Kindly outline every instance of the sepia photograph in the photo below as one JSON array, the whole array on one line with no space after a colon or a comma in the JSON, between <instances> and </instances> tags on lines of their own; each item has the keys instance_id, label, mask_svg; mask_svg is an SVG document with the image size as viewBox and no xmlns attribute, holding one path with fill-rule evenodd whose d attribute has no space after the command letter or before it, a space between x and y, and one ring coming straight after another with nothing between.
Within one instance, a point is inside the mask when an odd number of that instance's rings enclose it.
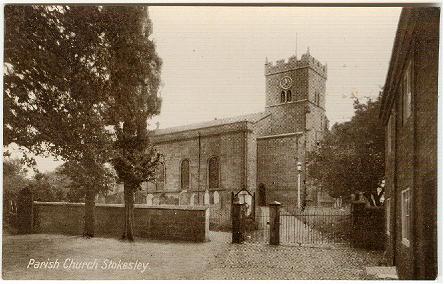
<instances>
[{"instance_id":1,"label":"sepia photograph","mask_svg":"<svg viewBox=\"0 0 444 284\"><path fill-rule=\"evenodd\" d=\"M247 4L85 4L35 4L3 4L3 133L2 280L438 280L438 172L439 168L438 121L440 4L395 5Z\"/></svg>"}]
</instances>

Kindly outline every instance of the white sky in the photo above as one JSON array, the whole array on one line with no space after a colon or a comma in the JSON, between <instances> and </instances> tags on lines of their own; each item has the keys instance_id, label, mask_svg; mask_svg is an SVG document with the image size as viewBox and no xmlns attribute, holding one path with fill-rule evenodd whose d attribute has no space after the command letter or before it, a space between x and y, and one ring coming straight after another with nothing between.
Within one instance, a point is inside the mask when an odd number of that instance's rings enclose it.
<instances>
[{"instance_id":1,"label":"white sky","mask_svg":"<svg viewBox=\"0 0 444 284\"><path fill-rule=\"evenodd\" d=\"M161 90L163 102L160 116L153 121L159 121L162 128L213 119L263 111L265 103L265 88L264 69L265 57L273 61L290 57L295 53L297 36L297 53L299 58L310 46L310 53L324 64L328 63L327 95L326 104L327 115L332 124L350 119L353 114L351 95L376 97L385 80L396 30L401 8L360 8L250 7L150 7L149 13L153 23L153 38L156 43L158 52L163 61L162 76L163 86ZM61 163L47 158L37 158L38 168L43 171L52 170Z\"/></svg>"},{"instance_id":2,"label":"white sky","mask_svg":"<svg viewBox=\"0 0 444 284\"><path fill-rule=\"evenodd\" d=\"M350 119L353 114L351 92L360 97L368 96L375 97L384 83L387 71L400 12L401 8L362 8L248 7L150 7L150 16L153 22L153 35L159 55L163 59L162 78L164 85L162 89L163 105L158 119L162 128L206 120L256 112L264 110L265 96L264 62L266 57L270 60L286 59L295 53L297 32L297 46L298 58L305 52L308 45L312 55L328 66L326 111L331 124Z\"/></svg>"}]
</instances>

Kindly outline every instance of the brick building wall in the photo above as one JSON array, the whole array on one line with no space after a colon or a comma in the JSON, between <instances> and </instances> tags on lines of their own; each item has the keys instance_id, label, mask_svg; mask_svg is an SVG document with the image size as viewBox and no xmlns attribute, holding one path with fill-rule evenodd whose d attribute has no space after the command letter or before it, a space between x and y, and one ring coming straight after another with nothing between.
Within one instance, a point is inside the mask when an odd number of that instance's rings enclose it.
<instances>
[{"instance_id":1,"label":"brick building wall","mask_svg":"<svg viewBox=\"0 0 444 284\"><path fill-rule=\"evenodd\" d=\"M395 174L397 178L396 183L397 190L396 195L396 215L401 217L401 191L410 188L415 195L416 190L413 186L413 137L413 122L411 117L402 126L402 115L398 115L396 118L396 134L397 138L395 146L396 155L395 168ZM399 266L398 271L401 275L405 275L405 277L410 279L413 278L413 254L412 245L408 246L402 243L402 237L400 233L396 235L396 257L403 262L403 265ZM397 100L394 106L396 113L402 113L402 100ZM396 227L396 231L401 232L402 229L401 222L397 222L394 224Z\"/></svg>"},{"instance_id":2,"label":"brick building wall","mask_svg":"<svg viewBox=\"0 0 444 284\"><path fill-rule=\"evenodd\" d=\"M165 180L165 192L177 192L181 191L181 186L180 182L181 176L180 169L181 161L187 158L190 162L190 191L204 191L209 189L208 182L208 162L211 157L218 157L220 166L219 190L239 190L243 187L247 186L254 191L254 185L252 181L256 179L255 173L256 169L252 166L255 162L255 144L251 132L246 128L238 127L239 128L232 127L224 129L220 129L215 133L209 132L204 130L200 131L200 135L192 135L192 132L188 132L186 138L173 136L169 137L157 137L155 141L155 147L163 156L166 169ZM157 192L153 183L148 185L148 192Z\"/></svg>"},{"instance_id":3,"label":"brick building wall","mask_svg":"<svg viewBox=\"0 0 444 284\"><path fill-rule=\"evenodd\" d=\"M396 113L393 109L391 112L391 117L387 123L386 129L391 129L385 133L386 137L385 150L385 190L384 194L385 200L385 208L386 212L392 212L385 218L386 232L386 257L388 265L394 265L394 247L393 247L396 235L394 228L394 224L396 223L396 219L395 202L397 202L397 198L394 192L395 181L396 177L395 172L395 163L396 159L395 142L397 138L396 131L390 131L396 129L396 123L397 117Z\"/></svg>"},{"instance_id":4,"label":"brick building wall","mask_svg":"<svg viewBox=\"0 0 444 284\"><path fill-rule=\"evenodd\" d=\"M197 204L210 206L210 222L213 228L226 228L230 226L231 192L237 192L244 188L251 192L255 192L257 164L256 155L256 139L250 123L245 121L241 121L207 128L194 129L183 132L176 132L155 136L154 142L156 148L162 155L166 170L165 175L164 186L156 186L156 183L147 183L146 190L149 202L153 204L193 205ZM219 163L219 188L209 188L209 159L217 156ZM184 191L181 187L181 173L180 169L181 163L184 159L188 159L190 163L190 187Z\"/></svg>"},{"instance_id":5,"label":"brick building wall","mask_svg":"<svg viewBox=\"0 0 444 284\"><path fill-rule=\"evenodd\" d=\"M262 183L271 188L286 190L296 187L296 171L298 144L298 138L296 134L291 136L274 138L268 138L258 139L257 145L258 149L258 183Z\"/></svg>"},{"instance_id":6,"label":"brick building wall","mask_svg":"<svg viewBox=\"0 0 444 284\"><path fill-rule=\"evenodd\" d=\"M299 132L303 132L305 126L306 100L302 101L299 101L277 105L277 106L268 107L267 109L271 112L270 119L270 123L269 132L263 134L266 135L273 135L287 133Z\"/></svg>"},{"instance_id":7,"label":"brick building wall","mask_svg":"<svg viewBox=\"0 0 444 284\"><path fill-rule=\"evenodd\" d=\"M383 95L381 112L386 128L386 200L386 218L387 234L386 256L389 263L396 265L400 279L435 279L437 275L437 164L437 115L438 83L439 25L439 8L404 8L401 15L389 70ZM412 67L411 113L408 118L404 115L406 103L403 79L408 71L409 61ZM402 212L403 197L402 190L411 189L411 208L408 212L409 216L409 222L402 218L406 215ZM403 239L403 227L407 241Z\"/></svg>"},{"instance_id":8,"label":"brick building wall","mask_svg":"<svg viewBox=\"0 0 444 284\"><path fill-rule=\"evenodd\" d=\"M257 155L257 135L253 133L247 133L247 139L246 143L247 147L246 151L247 161L246 165L247 167L247 178L246 180L247 184L246 188L251 192L255 192L256 191L257 183L257 162L258 164Z\"/></svg>"},{"instance_id":9,"label":"brick building wall","mask_svg":"<svg viewBox=\"0 0 444 284\"><path fill-rule=\"evenodd\" d=\"M323 139L325 132L327 128L327 120L325 114L325 110L309 102L306 107L307 112L306 113L306 126L307 146L306 148L308 152L314 150L317 145L317 143Z\"/></svg>"},{"instance_id":10,"label":"brick building wall","mask_svg":"<svg viewBox=\"0 0 444 284\"><path fill-rule=\"evenodd\" d=\"M417 224L421 229L417 231L416 239L418 240L416 249L418 254L417 273L420 277L431 279L437 272L437 160L438 93L439 41L439 10L435 8L422 12L417 25L417 45L415 55L416 82L422 87L417 88L414 103L414 112L417 119L415 119L416 148L415 177L414 182L416 187L421 193L417 197L418 217Z\"/></svg>"},{"instance_id":11,"label":"brick building wall","mask_svg":"<svg viewBox=\"0 0 444 284\"><path fill-rule=\"evenodd\" d=\"M301 135L291 135L291 136L264 138L258 139L257 143L258 155L257 161L258 175L257 184L264 184L266 191L266 198L267 202L278 201L284 205L297 204L297 164L299 157L299 148L301 141ZM304 180L302 175L301 180ZM303 187L300 191L303 192Z\"/></svg>"},{"instance_id":12,"label":"brick building wall","mask_svg":"<svg viewBox=\"0 0 444 284\"><path fill-rule=\"evenodd\" d=\"M308 70L308 99L316 105L318 105L323 109L325 110L325 102L326 86L326 82L327 76L325 72L319 72L316 70L311 68L306 70ZM318 103L316 97L316 96L318 93Z\"/></svg>"}]
</instances>

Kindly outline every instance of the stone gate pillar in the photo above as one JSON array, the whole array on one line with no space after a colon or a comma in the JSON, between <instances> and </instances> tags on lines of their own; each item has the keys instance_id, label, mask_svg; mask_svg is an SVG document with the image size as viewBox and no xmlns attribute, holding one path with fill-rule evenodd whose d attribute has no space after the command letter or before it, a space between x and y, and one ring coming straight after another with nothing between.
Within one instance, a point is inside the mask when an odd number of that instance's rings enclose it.
<instances>
[{"instance_id":1,"label":"stone gate pillar","mask_svg":"<svg viewBox=\"0 0 444 284\"><path fill-rule=\"evenodd\" d=\"M365 238L364 236L368 233L366 230L365 225L368 220L365 215L365 210L366 204L361 194L357 196L352 193L351 200L351 209L352 223L351 238L353 247L359 248L363 246L363 242Z\"/></svg>"},{"instance_id":2,"label":"stone gate pillar","mask_svg":"<svg viewBox=\"0 0 444 284\"><path fill-rule=\"evenodd\" d=\"M243 243L245 239L245 213L246 209L244 204L237 201L232 204L232 243Z\"/></svg>"},{"instance_id":3,"label":"stone gate pillar","mask_svg":"<svg viewBox=\"0 0 444 284\"><path fill-rule=\"evenodd\" d=\"M270 237L269 244L272 245L279 245L280 243L280 209L281 203L275 201L269 204L270 210L269 220L270 224Z\"/></svg>"},{"instance_id":4,"label":"stone gate pillar","mask_svg":"<svg viewBox=\"0 0 444 284\"><path fill-rule=\"evenodd\" d=\"M17 226L19 234L28 234L32 233L33 225L33 199L32 192L28 186L19 192L17 203Z\"/></svg>"}]
</instances>

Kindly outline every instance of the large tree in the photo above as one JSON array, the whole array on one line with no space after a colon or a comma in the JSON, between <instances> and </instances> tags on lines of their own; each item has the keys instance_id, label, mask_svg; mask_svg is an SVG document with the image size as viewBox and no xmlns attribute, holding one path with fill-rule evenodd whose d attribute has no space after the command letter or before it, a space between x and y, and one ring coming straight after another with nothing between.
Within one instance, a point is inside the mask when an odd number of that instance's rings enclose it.
<instances>
[{"instance_id":1,"label":"large tree","mask_svg":"<svg viewBox=\"0 0 444 284\"><path fill-rule=\"evenodd\" d=\"M5 77L4 112L4 145L15 143L28 149L34 154L53 155L69 162L68 167L77 167L75 172L84 173L83 186L78 187L85 189L85 235L92 236L94 232L94 199L97 188L108 188L104 186L92 186L95 182L102 183L110 173L103 166L111 160L120 181L124 183L125 193L125 226L123 238L133 240L133 221L134 193L142 183L153 179L158 156L150 142L147 127L149 117L159 113L160 101L158 95L161 61L155 51L155 45L149 37L152 32L146 6L6 6Z\"/></svg>"},{"instance_id":2,"label":"large tree","mask_svg":"<svg viewBox=\"0 0 444 284\"><path fill-rule=\"evenodd\" d=\"M101 180L100 175L105 172L100 170L110 156L109 151L113 136L105 129L104 115L107 111L108 102L107 86L109 57L103 35L102 8L92 6L30 6L6 5L5 10L5 53L4 64L5 68L4 83L4 145L15 143L36 155L49 155L79 164L81 168L91 168L86 172L85 180ZM94 236L94 200L97 187L90 187L85 192L85 236Z\"/></svg>"},{"instance_id":3,"label":"large tree","mask_svg":"<svg viewBox=\"0 0 444 284\"><path fill-rule=\"evenodd\" d=\"M113 127L116 134L115 151L112 162L117 173L120 182L124 182L125 222L122 239L133 240L134 198L134 193L141 188L141 183L153 180L155 176L155 169L160 157L150 142L148 130L148 119L159 113L161 100L158 95L158 90L160 82L160 76L161 60L156 52L154 43L150 38L152 31L152 26L148 16L148 10L146 6L106 6L104 9L107 14L107 28L106 37L110 45L110 89L111 101L109 115L109 122Z\"/></svg>"},{"instance_id":4,"label":"large tree","mask_svg":"<svg viewBox=\"0 0 444 284\"><path fill-rule=\"evenodd\" d=\"M354 105L355 114L350 121L335 124L321 143L320 147L309 154L309 176L317 186L326 191L333 197L349 197L351 193L363 192L367 199L376 206L380 205L380 198L384 191L377 192L384 178L384 139L385 131L378 117L380 104L380 96L375 100L368 99L364 104L355 98Z\"/></svg>"},{"instance_id":5,"label":"large tree","mask_svg":"<svg viewBox=\"0 0 444 284\"><path fill-rule=\"evenodd\" d=\"M115 178L115 174L112 168L101 165L95 168L78 161L68 161L59 167L57 172L69 178L69 183L66 184L67 192L66 199L70 202L79 202L83 200L86 193L93 189L97 192L105 193L111 191L114 187L116 181ZM95 171L97 172L90 172Z\"/></svg>"},{"instance_id":6,"label":"large tree","mask_svg":"<svg viewBox=\"0 0 444 284\"><path fill-rule=\"evenodd\" d=\"M36 173L30 183L29 186L33 193L33 199L37 201L54 202L67 201L67 194L68 190L67 186L70 182L66 176L62 175L57 171L47 173Z\"/></svg>"}]
</instances>

